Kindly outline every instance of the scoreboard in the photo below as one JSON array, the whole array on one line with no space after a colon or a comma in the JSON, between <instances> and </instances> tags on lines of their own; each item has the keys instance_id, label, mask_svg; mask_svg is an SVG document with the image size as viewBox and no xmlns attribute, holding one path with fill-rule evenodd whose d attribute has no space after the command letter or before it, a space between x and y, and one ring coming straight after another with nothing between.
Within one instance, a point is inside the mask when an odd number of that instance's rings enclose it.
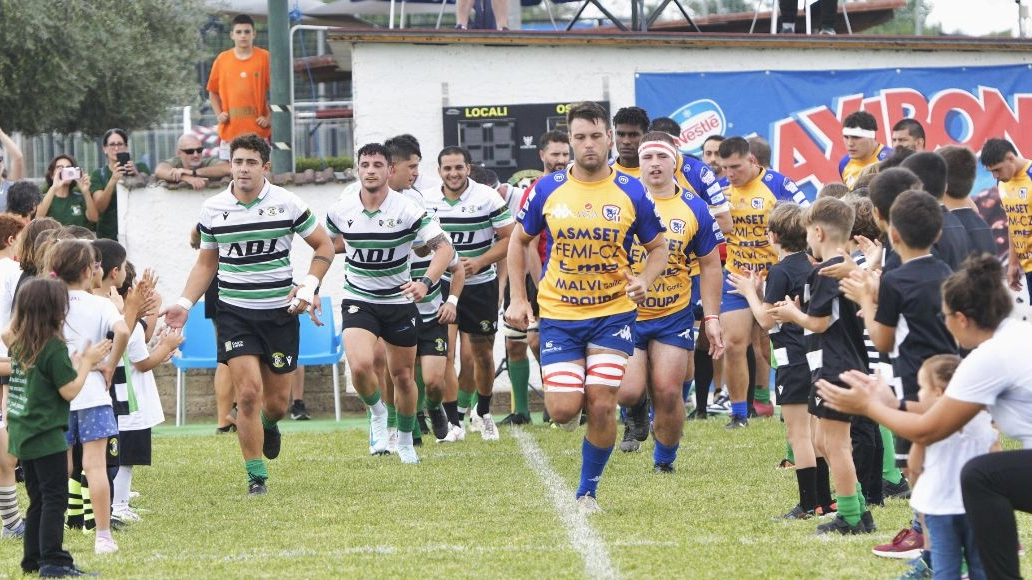
<instances>
[{"instance_id":1,"label":"scoreboard","mask_svg":"<svg viewBox=\"0 0 1032 580\"><path fill-rule=\"evenodd\" d=\"M468 150L474 163L481 164L497 173L501 181L506 181L515 172L525 169L541 169L541 162L538 155L537 144L539 137L547 131L554 130L566 131L566 114L571 103L558 103L503 105L499 104L476 106L456 106L443 108L443 141L445 145L458 145ZM609 102L599 102L608 112Z\"/></svg>"}]
</instances>

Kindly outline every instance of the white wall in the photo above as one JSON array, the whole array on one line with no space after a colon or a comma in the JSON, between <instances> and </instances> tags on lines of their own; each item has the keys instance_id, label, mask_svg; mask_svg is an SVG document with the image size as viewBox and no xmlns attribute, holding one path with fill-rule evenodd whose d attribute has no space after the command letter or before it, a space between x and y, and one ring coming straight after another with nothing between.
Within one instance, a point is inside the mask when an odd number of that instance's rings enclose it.
<instances>
[{"instance_id":1,"label":"white wall","mask_svg":"<svg viewBox=\"0 0 1032 580\"><path fill-rule=\"evenodd\" d=\"M931 50L874 49L828 40L821 45L829 48L777 48L785 42L763 47L760 35L714 40L704 47L677 46L677 38L666 37L667 45L649 45L650 39L633 46L615 46L588 37L579 45L568 40L551 45L418 44L400 41L348 42L348 36L331 36L331 46L351 45L356 144L380 141L401 133L411 133L420 140L425 157L420 171L436 174L436 154L444 145L442 138L442 107L493 104L526 104L589 100L609 100L613 109L633 105L636 72L718 72L754 70L811 70L907 67L956 67L1032 63L1032 51L1016 52L1002 44L984 43L984 50L947 50L940 45ZM763 96L747 95L761 103Z\"/></svg>"}]
</instances>

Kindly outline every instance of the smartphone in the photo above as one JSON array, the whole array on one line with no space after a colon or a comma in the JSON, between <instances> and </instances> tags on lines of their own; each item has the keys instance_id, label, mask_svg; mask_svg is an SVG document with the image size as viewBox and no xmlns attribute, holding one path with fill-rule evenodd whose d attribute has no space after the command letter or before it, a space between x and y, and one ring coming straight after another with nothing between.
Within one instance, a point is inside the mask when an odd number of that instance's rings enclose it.
<instances>
[{"instance_id":1,"label":"smartphone","mask_svg":"<svg viewBox=\"0 0 1032 580\"><path fill-rule=\"evenodd\" d=\"M117 160L118 165L124 165L130 161L131 157L129 152L120 152L116 154Z\"/></svg>"},{"instance_id":2,"label":"smartphone","mask_svg":"<svg viewBox=\"0 0 1032 580\"><path fill-rule=\"evenodd\" d=\"M77 167L68 167L66 168L62 168L60 174L60 179L67 181L74 181L80 179L82 176L82 172L81 168Z\"/></svg>"}]
</instances>

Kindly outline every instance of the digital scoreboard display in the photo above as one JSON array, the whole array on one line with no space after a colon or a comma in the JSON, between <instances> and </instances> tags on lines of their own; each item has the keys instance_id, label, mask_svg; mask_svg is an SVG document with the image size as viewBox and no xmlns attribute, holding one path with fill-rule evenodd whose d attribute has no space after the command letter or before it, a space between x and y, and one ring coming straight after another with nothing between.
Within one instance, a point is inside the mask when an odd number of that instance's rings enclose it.
<instances>
[{"instance_id":1,"label":"digital scoreboard display","mask_svg":"<svg viewBox=\"0 0 1032 580\"><path fill-rule=\"evenodd\" d=\"M443 139L445 146L457 145L468 149L474 163L481 164L497 173L501 181L507 181L515 172L526 169L541 170L541 162L538 155L537 144L539 137L547 131L554 130L566 131L566 113L571 103L458 106L443 108ZM609 102L599 102L604 108L609 109Z\"/></svg>"}]
</instances>

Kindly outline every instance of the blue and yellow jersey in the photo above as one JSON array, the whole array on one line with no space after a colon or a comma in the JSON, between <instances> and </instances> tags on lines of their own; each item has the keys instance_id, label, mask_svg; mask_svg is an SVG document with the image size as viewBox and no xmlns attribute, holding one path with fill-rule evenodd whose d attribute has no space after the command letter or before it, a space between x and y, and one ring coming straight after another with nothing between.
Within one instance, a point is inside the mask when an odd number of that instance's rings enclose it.
<instances>
[{"instance_id":1,"label":"blue and yellow jersey","mask_svg":"<svg viewBox=\"0 0 1032 580\"><path fill-rule=\"evenodd\" d=\"M793 181L781 174L769 169L762 169L758 176L742 187L728 186L725 190L725 195L731 204L732 232L726 236L727 246L726 270L741 275L749 271L762 275L777 259L776 253L769 243L767 237L767 220L776 203L780 200L792 201L807 207L809 202Z\"/></svg>"},{"instance_id":2,"label":"blue and yellow jersey","mask_svg":"<svg viewBox=\"0 0 1032 580\"><path fill-rule=\"evenodd\" d=\"M695 262L694 256L705 256L716 249L719 241L714 231L714 222L707 205L699 196L678 187L677 194L668 198L653 198L661 220L667 231L665 235L669 248L668 264L662 275L655 280L644 303L638 307L637 320L650 320L674 313L691 306L691 283L692 267ZM631 268L634 273L639 274L643 268L646 255L644 248L636 242L631 249Z\"/></svg>"},{"instance_id":3,"label":"blue and yellow jersey","mask_svg":"<svg viewBox=\"0 0 1032 580\"><path fill-rule=\"evenodd\" d=\"M1032 272L1032 214L1030 210L1028 197L1032 189L1032 161L1026 165L1008 181L998 183L998 190L1002 205L1007 217L1010 241L1024 272Z\"/></svg>"},{"instance_id":4,"label":"blue and yellow jersey","mask_svg":"<svg viewBox=\"0 0 1032 580\"><path fill-rule=\"evenodd\" d=\"M631 176L637 179L641 179L641 171L640 166L636 167L625 167L619 163L619 158L615 158L610 162L610 166L617 171Z\"/></svg>"},{"instance_id":5,"label":"blue and yellow jersey","mask_svg":"<svg viewBox=\"0 0 1032 580\"><path fill-rule=\"evenodd\" d=\"M893 155L893 149L889 148L884 145L878 144L877 150L871 156L863 160L857 160L850 158L848 154L842 157L839 163L839 172L844 184L852 190L855 185L861 172L864 168L884 160Z\"/></svg>"},{"instance_id":6,"label":"blue and yellow jersey","mask_svg":"<svg viewBox=\"0 0 1032 580\"><path fill-rule=\"evenodd\" d=\"M715 215L728 210L728 203L723 193L723 186L708 164L694 157L681 154L676 171L675 178L679 186L701 198L709 206L711 214Z\"/></svg>"},{"instance_id":7,"label":"blue and yellow jersey","mask_svg":"<svg viewBox=\"0 0 1032 580\"><path fill-rule=\"evenodd\" d=\"M569 169L542 177L535 185L517 218L529 236L542 234L546 241L546 254L538 297L541 317L562 320L583 320L631 312L637 306L626 297L624 272L629 269L629 252L634 238L647 245L665 230L653 202L641 182L625 174L613 171L609 178L596 182L576 181Z\"/></svg>"}]
</instances>

